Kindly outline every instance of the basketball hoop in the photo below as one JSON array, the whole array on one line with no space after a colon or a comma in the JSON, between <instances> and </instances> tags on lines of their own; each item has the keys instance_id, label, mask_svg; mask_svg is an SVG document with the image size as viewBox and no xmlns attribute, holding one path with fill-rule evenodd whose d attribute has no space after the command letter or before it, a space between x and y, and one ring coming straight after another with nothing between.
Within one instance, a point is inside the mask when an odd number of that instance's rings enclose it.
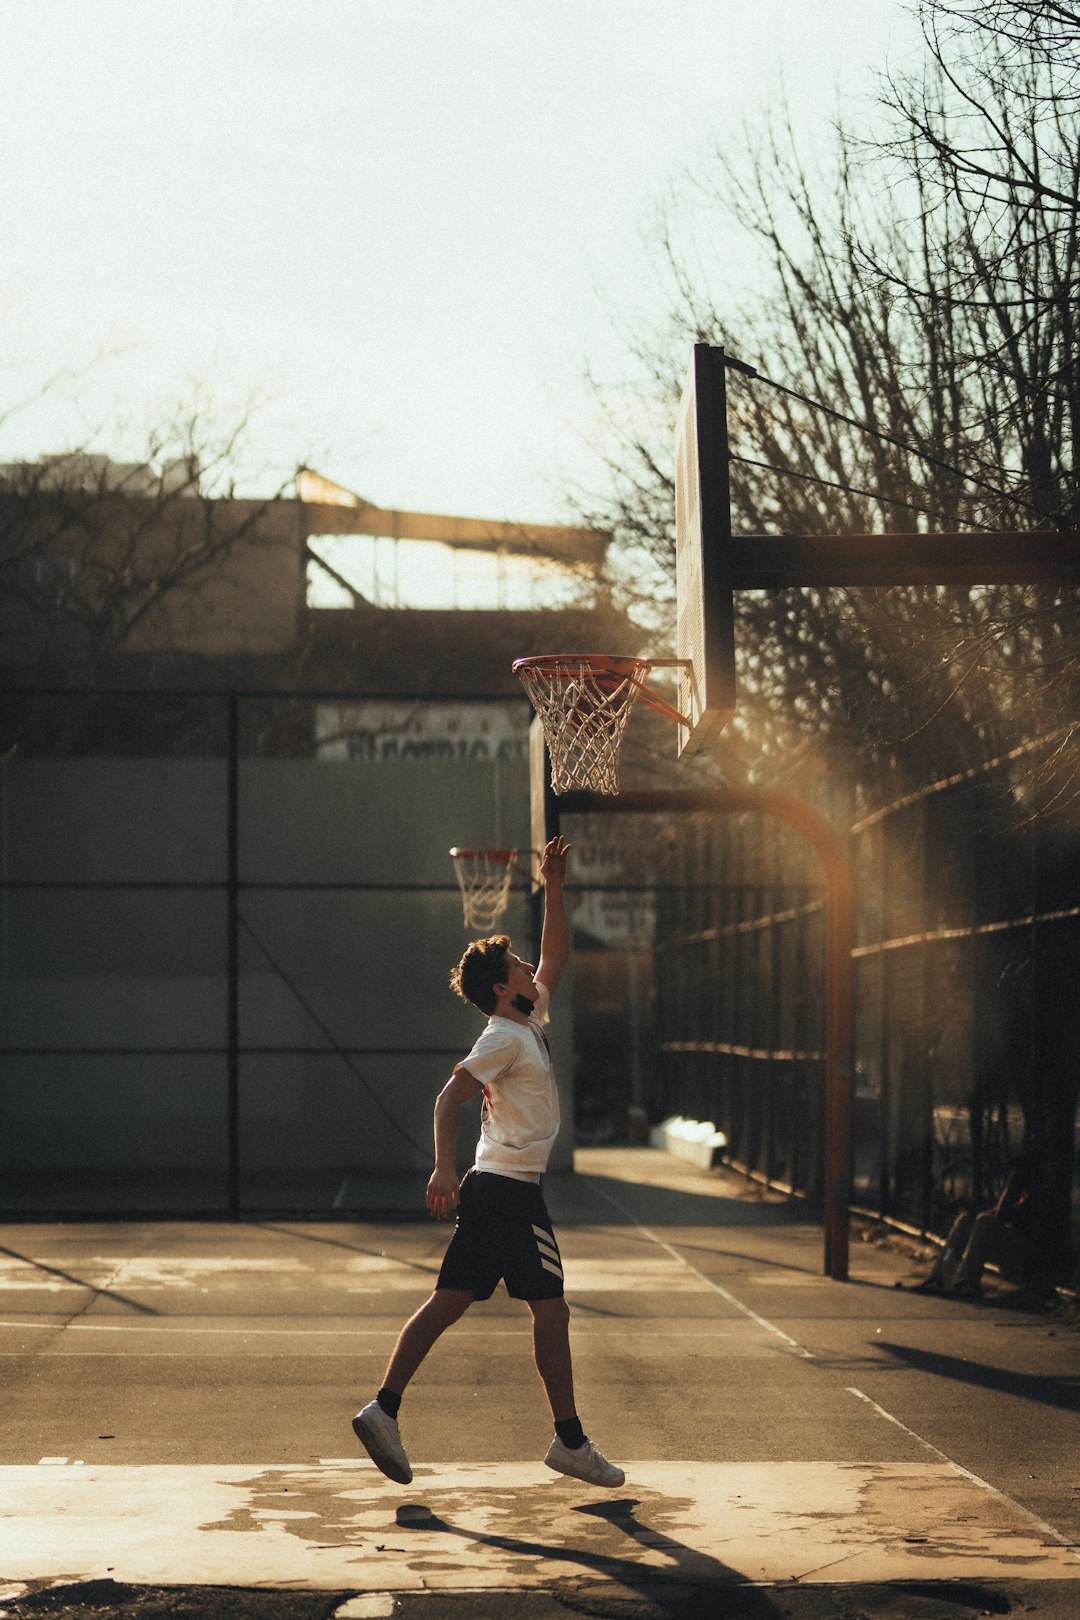
<instances>
[{"instance_id":1,"label":"basketball hoop","mask_svg":"<svg viewBox=\"0 0 1080 1620\"><path fill-rule=\"evenodd\" d=\"M517 864L518 851L514 849L464 849L455 847L450 850L462 898L464 926L487 933L507 908L511 879L515 872L527 876Z\"/></svg>"},{"instance_id":2,"label":"basketball hoop","mask_svg":"<svg viewBox=\"0 0 1080 1620\"><path fill-rule=\"evenodd\" d=\"M579 788L613 796L619 792L618 768L621 745L630 712L638 697L666 718L686 727L690 721L645 684L643 678L654 667L682 666L683 660L624 659L600 654L564 654L517 659L513 665L543 726L551 761L551 787L557 795Z\"/></svg>"}]
</instances>

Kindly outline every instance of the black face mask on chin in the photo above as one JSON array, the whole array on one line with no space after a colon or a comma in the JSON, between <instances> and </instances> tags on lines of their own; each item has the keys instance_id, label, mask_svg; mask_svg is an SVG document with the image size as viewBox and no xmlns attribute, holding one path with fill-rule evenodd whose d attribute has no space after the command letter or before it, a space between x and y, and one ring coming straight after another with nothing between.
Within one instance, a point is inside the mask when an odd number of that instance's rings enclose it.
<instances>
[{"instance_id":1,"label":"black face mask on chin","mask_svg":"<svg viewBox=\"0 0 1080 1620\"><path fill-rule=\"evenodd\" d=\"M519 993L512 998L512 1006L521 1013L527 1016L531 1015L534 1010L534 1003L528 1000L524 995Z\"/></svg>"}]
</instances>

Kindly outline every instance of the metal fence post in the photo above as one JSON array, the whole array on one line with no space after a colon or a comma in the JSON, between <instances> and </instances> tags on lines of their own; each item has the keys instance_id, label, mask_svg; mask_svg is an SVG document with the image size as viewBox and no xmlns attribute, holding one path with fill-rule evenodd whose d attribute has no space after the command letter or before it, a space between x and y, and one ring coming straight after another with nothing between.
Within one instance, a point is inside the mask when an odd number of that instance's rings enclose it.
<instances>
[{"instance_id":1,"label":"metal fence post","mask_svg":"<svg viewBox=\"0 0 1080 1620\"><path fill-rule=\"evenodd\" d=\"M226 1025L227 1068L227 1192L229 1217L237 1220L240 1210L239 1185L239 774L239 700L236 691L227 694L226 773L226 981L227 1006Z\"/></svg>"}]
</instances>

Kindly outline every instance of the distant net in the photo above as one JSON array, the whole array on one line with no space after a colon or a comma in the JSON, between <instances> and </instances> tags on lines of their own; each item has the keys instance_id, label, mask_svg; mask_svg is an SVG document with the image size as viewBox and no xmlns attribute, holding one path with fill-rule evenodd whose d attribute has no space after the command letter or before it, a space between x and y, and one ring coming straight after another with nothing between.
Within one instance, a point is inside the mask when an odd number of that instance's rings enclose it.
<instances>
[{"instance_id":1,"label":"distant net","mask_svg":"<svg viewBox=\"0 0 1080 1620\"><path fill-rule=\"evenodd\" d=\"M576 653L519 659L513 665L541 721L551 761L551 789L559 795L579 788L611 796L619 792L619 757L626 725L638 696L672 720L685 724L681 715L643 683L655 661Z\"/></svg>"},{"instance_id":2,"label":"distant net","mask_svg":"<svg viewBox=\"0 0 1080 1620\"><path fill-rule=\"evenodd\" d=\"M482 932L488 932L507 909L512 875L516 868L517 849L462 849L454 847L450 850L462 899L464 926Z\"/></svg>"}]
</instances>

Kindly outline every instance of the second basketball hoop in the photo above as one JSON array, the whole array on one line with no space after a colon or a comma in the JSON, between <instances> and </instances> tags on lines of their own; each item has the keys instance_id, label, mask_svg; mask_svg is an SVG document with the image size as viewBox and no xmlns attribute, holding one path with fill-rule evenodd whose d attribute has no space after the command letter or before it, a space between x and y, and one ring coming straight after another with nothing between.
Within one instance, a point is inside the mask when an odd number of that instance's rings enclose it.
<instances>
[{"instance_id":1,"label":"second basketball hoop","mask_svg":"<svg viewBox=\"0 0 1080 1620\"><path fill-rule=\"evenodd\" d=\"M645 677L655 667L670 667L682 661L620 658L604 654L557 654L516 659L513 666L541 721L551 761L551 786L556 795L583 788L607 796L619 793L619 755L629 715L638 698L670 720L686 727L689 720L645 683Z\"/></svg>"},{"instance_id":2,"label":"second basketball hoop","mask_svg":"<svg viewBox=\"0 0 1080 1620\"><path fill-rule=\"evenodd\" d=\"M468 849L455 846L449 850L462 897L464 924L466 928L489 930L507 908L512 877L515 873L529 880L531 873L518 864L518 849Z\"/></svg>"}]
</instances>

